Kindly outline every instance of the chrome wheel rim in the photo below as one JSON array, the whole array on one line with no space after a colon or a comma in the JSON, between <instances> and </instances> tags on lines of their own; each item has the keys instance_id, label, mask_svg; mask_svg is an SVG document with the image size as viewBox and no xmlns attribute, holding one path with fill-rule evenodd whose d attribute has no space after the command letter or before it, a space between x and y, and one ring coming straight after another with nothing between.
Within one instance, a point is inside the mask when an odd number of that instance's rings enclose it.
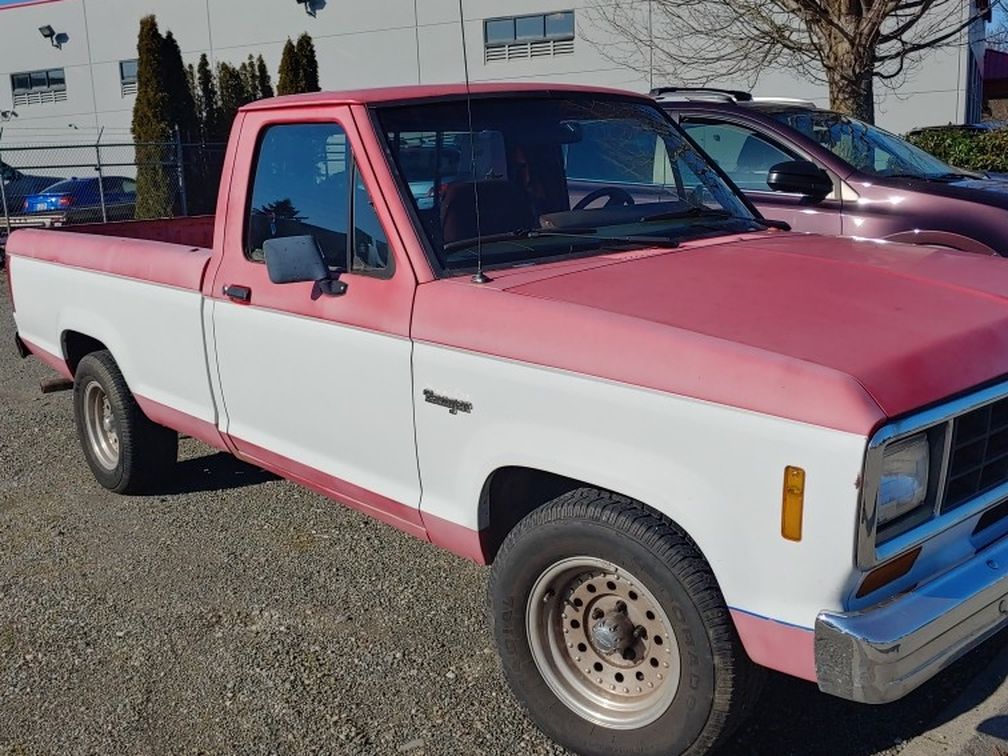
<instances>
[{"instance_id":1,"label":"chrome wheel rim","mask_svg":"<svg viewBox=\"0 0 1008 756\"><path fill-rule=\"evenodd\" d=\"M526 614L526 628L533 659L546 684L561 701L578 715L598 725L614 729L636 729L654 722L668 709L678 692L680 672L680 649L669 618L651 592L633 574L610 562L585 555L561 560L545 570L536 581L529 596Z\"/></svg>"},{"instance_id":2,"label":"chrome wheel rim","mask_svg":"<svg viewBox=\"0 0 1008 756\"><path fill-rule=\"evenodd\" d=\"M98 381L91 381L86 385L83 395L83 416L88 442L95 458L102 467L110 471L115 469L118 464L120 451L118 425L106 393Z\"/></svg>"}]
</instances>

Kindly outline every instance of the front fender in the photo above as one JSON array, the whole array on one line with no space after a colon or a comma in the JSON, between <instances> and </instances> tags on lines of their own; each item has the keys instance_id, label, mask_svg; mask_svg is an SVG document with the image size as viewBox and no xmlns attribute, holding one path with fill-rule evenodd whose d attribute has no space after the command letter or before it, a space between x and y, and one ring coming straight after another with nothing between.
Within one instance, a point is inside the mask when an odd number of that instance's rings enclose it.
<instances>
[{"instance_id":1,"label":"front fender","mask_svg":"<svg viewBox=\"0 0 1008 756\"><path fill-rule=\"evenodd\" d=\"M479 498L488 476L501 467L521 466L565 476L639 500L669 517L690 535L707 559L731 607L811 628L818 612L826 606L842 607L852 581L859 480L866 440L863 436L561 371L418 343L413 354L417 387L436 386L442 394L472 403L471 413L457 412L419 400L416 406L417 443L422 484L421 511L476 533L488 524L479 515ZM785 466L800 466L808 473L802 541L788 541L781 536L781 501Z\"/></svg>"},{"instance_id":2,"label":"front fender","mask_svg":"<svg viewBox=\"0 0 1008 756\"><path fill-rule=\"evenodd\" d=\"M884 238L887 241L899 243L941 246L961 251L987 255L998 255L997 251L973 238L964 235L946 231L922 229L914 229L893 234Z\"/></svg>"}]
</instances>

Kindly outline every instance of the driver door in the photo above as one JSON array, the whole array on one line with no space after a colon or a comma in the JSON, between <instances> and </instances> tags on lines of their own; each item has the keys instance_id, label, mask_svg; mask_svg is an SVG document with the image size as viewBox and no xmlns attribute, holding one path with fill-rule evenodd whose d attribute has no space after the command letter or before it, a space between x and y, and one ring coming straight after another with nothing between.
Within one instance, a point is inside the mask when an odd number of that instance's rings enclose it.
<instances>
[{"instance_id":1,"label":"driver door","mask_svg":"<svg viewBox=\"0 0 1008 756\"><path fill-rule=\"evenodd\" d=\"M331 108L309 120L289 121L291 111L257 111L244 115L234 174L251 176L251 182L235 181L228 203L223 255L212 286L212 341L216 365L210 366L222 399L221 427L238 454L419 536L424 533L418 510L420 492L413 427L410 321L415 278L397 238L369 162L355 159L359 138L347 108ZM331 270L346 284L345 294L329 296L311 282L277 284L270 281L263 255L265 240L311 235Z\"/></svg>"}]
</instances>

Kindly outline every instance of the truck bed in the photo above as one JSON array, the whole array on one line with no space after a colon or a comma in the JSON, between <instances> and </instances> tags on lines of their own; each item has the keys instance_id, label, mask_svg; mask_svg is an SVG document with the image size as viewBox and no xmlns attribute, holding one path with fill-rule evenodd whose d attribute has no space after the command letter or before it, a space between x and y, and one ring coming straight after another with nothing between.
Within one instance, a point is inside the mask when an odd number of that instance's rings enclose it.
<instances>
[{"instance_id":1,"label":"truck bed","mask_svg":"<svg viewBox=\"0 0 1008 756\"><path fill-rule=\"evenodd\" d=\"M76 347L82 334L112 351L137 400L151 418L168 425L170 407L200 421L203 439L220 443L215 431L216 411L210 390L204 341L204 299L201 290L211 254L213 218L182 219L99 224L68 231L24 229L13 232L7 245L9 273L13 282L15 317L20 338L31 352L66 376L73 373Z\"/></svg>"},{"instance_id":2,"label":"truck bed","mask_svg":"<svg viewBox=\"0 0 1008 756\"><path fill-rule=\"evenodd\" d=\"M198 216L166 219L142 220L86 224L59 229L68 232L172 243L191 247L212 248L215 223L215 215Z\"/></svg>"}]
</instances>

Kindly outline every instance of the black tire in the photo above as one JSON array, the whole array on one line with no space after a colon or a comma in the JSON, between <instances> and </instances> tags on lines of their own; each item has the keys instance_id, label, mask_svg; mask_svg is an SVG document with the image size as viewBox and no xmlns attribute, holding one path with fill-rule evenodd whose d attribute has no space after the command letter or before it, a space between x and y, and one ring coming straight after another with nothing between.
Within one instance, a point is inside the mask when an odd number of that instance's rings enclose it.
<instances>
[{"instance_id":1,"label":"black tire","mask_svg":"<svg viewBox=\"0 0 1008 756\"><path fill-rule=\"evenodd\" d=\"M150 421L140 409L110 352L103 350L88 354L80 362L75 373L74 390L74 412L78 436L88 464L99 483L104 487L117 493L131 494L153 492L166 481L177 460L178 434L174 431ZM107 435L115 437L116 453L102 450L102 442L95 440L95 424L88 419L89 402L96 397L100 400L107 399L112 431Z\"/></svg>"},{"instance_id":2,"label":"black tire","mask_svg":"<svg viewBox=\"0 0 1008 756\"><path fill-rule=\"evenodd\" d=\"M671 522L631 499L584 487L561 496L528 515L510 532L494 562L489 591L494 632L507 681L530 716L547 735L573 752L586 755L668 756L707 753L722 743L742 721L759 692L765 672L750 661L743 650L716 580L694 542ZM527 618L536 616L528 600L541 575L582 555L618 565L648 591L668 619L680 662L678 684L666 709L664 699L652 708L658 718L641 726L620 729L590 720L574 710L553 691L536 664L526 624ZM570 594L560 597L561 611L568 612L573 606ZM568 636L560 636L559 646L570 645ZM567 618L556 623L567 633ZM580 618L586 628L590 617L587 613ZM552 602L554 591L547 588L545 595ZM588 586L579 578L572 586ZM554 650L554 659L566 651Z\"/></svg>"}]
</instances>

